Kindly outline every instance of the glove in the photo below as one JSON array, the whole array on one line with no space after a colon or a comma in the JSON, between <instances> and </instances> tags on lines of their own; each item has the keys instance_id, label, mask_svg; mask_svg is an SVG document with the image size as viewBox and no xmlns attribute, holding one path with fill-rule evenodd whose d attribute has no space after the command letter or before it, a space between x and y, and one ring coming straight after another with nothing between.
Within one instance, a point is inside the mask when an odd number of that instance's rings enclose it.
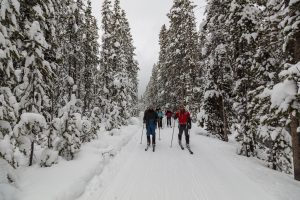
<instances>
[{"instance_id":1,"label":"glove","mask_svg":"<svg viewBox=\"0 0 300 200\"><path fill-rule=\"evenodd\" d=\"M187 128L190 129L191 129L192 126L191 123L187 123Z\"/></svg>"}]
</instances>

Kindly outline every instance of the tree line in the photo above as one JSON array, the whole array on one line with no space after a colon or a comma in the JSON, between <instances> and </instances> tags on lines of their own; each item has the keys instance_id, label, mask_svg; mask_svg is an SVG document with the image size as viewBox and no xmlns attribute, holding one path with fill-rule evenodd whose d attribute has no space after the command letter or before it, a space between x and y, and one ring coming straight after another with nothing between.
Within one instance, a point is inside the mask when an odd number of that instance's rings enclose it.
<instances>
[{"instance_id":1,"label":"tree line","mask_svg":"<svg viewBox=\"0 0 300 200\"><path fill-rule=\"evenodd\" d=\"M199 32L196 28L196 21L193 10L195 6L191 0L175 0L168 16L170 23L169 27L163 25L159 34L160 52L158 62L154 65L151 78L143 98L145 103L155 105L159 107L175 109L179 104L185 103L199 126L205 126L209 134L224 141L228 141L228 136L234 134L236 139L240 144L238 153L247 157L254 156L265 161L266 165L273 169L287 173L294 173L295 179L300 180L300 130L299 126L300 112L299 86L300 70L300 12L300 2L287 0L208 0L206 10L206 18L201 24Z\"/></svg>"},{"instance_id":2,"label":"tree line","mask_svg":"<svg viewBox=\"0 0 300 200\"><path fill-rule=\"evenodd\" d=\"M121 9L119 0L115 1L113 7L110 0L105 0L102 9L102 40L100 49L97 22L92 13L91 0L34 0L30 1L16 0L1 0L0 15L0 136L0 159L3 159L14 168L24 164L29 165L36 163L46 168L58 162L58 156L71 161L80 149L82 143L88 142L96 138L101 126L109 131L127 124L129 118L137 113L137 80L138 64L135 58L133 42L125 12ZM36 157L36 151L43 151Z\"/></svg>"}]
</instances>

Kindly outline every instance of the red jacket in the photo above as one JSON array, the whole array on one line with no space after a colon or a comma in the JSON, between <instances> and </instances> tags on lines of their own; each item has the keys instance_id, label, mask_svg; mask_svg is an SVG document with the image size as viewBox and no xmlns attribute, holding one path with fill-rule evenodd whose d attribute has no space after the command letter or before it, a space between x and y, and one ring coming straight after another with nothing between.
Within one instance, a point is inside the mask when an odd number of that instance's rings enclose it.
<instances>
[{"instance_id":1,"label":"red jacket","mask_svg":"<svg viewBox=\"0 0 300 200\"><path fill-rule=\"evenodd\" d=\"M171 118L173 114L171 111L168 111L164 114L169 118Z\"/></svg>"},{"instance_id":2,"label":"red jacket","mask_svg":"<svg viewBox=\"0 0 300 200\"><path fill-rule=\"evenodd\" d=\"M184 112L179 112L181 111L177 112L176 111L175 118L178 118L179 124L182 125L186 125L188 121L190 118L190 113L186 111Z\"/></svg>"}]
</instances>

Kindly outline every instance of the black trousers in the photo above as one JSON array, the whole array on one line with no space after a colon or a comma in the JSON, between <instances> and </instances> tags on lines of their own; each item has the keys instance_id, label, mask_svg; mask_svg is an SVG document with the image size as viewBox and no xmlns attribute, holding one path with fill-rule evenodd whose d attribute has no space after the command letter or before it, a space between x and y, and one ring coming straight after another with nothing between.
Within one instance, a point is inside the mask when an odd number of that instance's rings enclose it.
<instances>
[{"instance_id":1,"label":"black trousers","mask_svg":"<svg viewBox=\"0 0 300 200\"><path fill-rule=\"evenodd\" d=\"M171 126L171 116L170 119L168 116L167 119L167 126Z\"/></svg>"},{"instance_id":2,"label":"black trousers","mask_svg":"<svg viewBox=\"0 0 300 200\"><path fill-rule=\"evenodd\" d=\"M162 128L162 118L158 118L158 127Z\"/></svg>"},{"instance_id":3,"label":"black trousers","mask_svg":"<svg viewBox=\"0 0 300 200\"><path fill-rule=\"evenodd\" d=\"M189 138L188 129L186 124L182 125L179 125L179 131L178 138L180 142L181 142L183 131L185 135L185 137L186 144L189 144Z\"/></svg>"},{"instance_id":4,"label":"black trousers","mask_svg":"<svg viewBox=\"0 0 300 200\"><path fill-rule=\"evenodd\" d=\"M147 135L147 145L150 145L151 143L150 135ZM155 135L152 135L152 145L155 145L156 144L155 139Z\"/></svg>"}]
</instances>

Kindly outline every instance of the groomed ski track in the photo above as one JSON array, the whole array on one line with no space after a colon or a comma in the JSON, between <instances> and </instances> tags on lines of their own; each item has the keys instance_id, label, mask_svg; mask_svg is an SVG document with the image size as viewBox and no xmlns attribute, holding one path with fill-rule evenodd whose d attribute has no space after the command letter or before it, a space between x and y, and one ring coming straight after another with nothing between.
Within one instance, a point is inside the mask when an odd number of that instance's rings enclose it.
<instances>
[{"instance_id":1,"label":"groomed ski track","mask_svg":"<svg viewBox=\"0 0 300 200\"><path fill-rule=\"evenodd\" d=\"M92 180L79 200L228 200L278 200L286 199L286 195L280 192L281 188L285 186L278 182L276 178L287 179L286 175L280 173L269 169L257 163L258 161L236 155L234 145L226 143L210 138L194 134L195 130L192 130L191 137L191 149L195 155L190 154L187 149L181 150L177 142L177 129L175 129L173 148L169 148L173 129L169 128L165 128L161 130L161 141L157 133L156 151L152 153L152 148L145 152L146 142L146 136L143 137L143 144L140 144L140 140L141 132L135 134L127 145L122 150L105 168L103 172ZM183 137L183 143L185 147L185 141ZM277 191L278 186L278 193L273 191Z\"/></svg>"}]
</instances>

